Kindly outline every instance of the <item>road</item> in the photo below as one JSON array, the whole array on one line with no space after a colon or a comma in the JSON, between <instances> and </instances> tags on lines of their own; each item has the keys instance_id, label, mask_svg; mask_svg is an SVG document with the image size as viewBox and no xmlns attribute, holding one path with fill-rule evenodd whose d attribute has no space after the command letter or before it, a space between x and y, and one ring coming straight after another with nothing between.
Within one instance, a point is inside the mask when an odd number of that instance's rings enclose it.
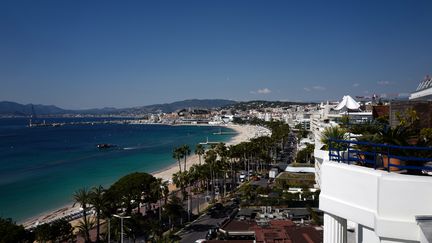
<instances>
[{"instance_id":1,"label":"road","mask_svg":"<svg viewBox=\"0 0 432 243\"><path fill-rule=\"evenodd\" d=\"M211 215L204 214L197 219L178 233L181 238L180 243L192 243L199 239L205 239L207 233L209 229L220 226L223 222L223 221L227 219L233 210L233 205L232 207L230 203L228 206L224 207L219 214L214 217L209 216Z\"/></svg>"}]
</instances>

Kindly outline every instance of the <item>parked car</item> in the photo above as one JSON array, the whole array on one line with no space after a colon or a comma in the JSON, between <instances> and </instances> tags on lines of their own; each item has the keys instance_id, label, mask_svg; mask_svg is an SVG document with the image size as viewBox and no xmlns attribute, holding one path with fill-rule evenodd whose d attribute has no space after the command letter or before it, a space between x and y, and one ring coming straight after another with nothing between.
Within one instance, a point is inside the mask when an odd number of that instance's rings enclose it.
<instances>
[{"instance_id":1,"label":"parked car","mask_svg":"<svg viewBox=\"0 0 432 243\"><path fill-rule=\"evenodd\" d=\"M206 240L211 240L216 238L217 234L217 228L213 228L209 229L206 236Z\"/></svg>"}]
</instances>

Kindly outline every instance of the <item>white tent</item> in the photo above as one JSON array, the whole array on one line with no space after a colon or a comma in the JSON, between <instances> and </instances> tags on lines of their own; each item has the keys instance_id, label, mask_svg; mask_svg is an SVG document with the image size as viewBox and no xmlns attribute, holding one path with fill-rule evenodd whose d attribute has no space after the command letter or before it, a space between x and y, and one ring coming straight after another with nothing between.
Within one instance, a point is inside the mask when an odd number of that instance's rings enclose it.
<instances>
[{"instance_id":1,"label":"white tent","mask_svg":"<svg viewBox=\"0 0 432 243\"><path fill-rule=\"evenodd\" d=\"M340 110L344 109L349 110L359 110L360 106L360 104L354 100L351 96L347 95L348 96L344 96L342 100L337 106L334 110Z\"/></svg>"}]
</instances>

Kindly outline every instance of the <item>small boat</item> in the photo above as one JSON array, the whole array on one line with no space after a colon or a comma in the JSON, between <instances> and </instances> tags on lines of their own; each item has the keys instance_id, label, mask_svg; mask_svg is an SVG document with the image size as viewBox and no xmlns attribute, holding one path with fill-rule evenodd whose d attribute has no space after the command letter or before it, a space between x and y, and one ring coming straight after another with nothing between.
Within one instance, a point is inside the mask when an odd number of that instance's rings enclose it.
<instances>
[{"instance_id":1,"label":"small boat","mask_svg":"<svg viewBox=\"0 0 432 243\"><path fill-rule=\"evenodd\" d=\"M109 144L97 144L97 148L100 149L106 149L116 147L115 145Z\"/></svg>"}]
</instances>

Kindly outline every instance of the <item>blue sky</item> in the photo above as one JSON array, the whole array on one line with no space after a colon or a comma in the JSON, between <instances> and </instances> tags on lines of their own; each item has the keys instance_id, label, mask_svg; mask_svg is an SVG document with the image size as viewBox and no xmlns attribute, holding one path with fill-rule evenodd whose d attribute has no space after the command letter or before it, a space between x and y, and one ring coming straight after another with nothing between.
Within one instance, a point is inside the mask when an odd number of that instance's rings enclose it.
<instances>
[{"instance_id":1,"label":"blue sky","mask_svg":"<svg viewBox=\"0 0 432 243\"><path fill-rule=\"evenodd\" d=\"M115 1L5 1L0 2L0 99L26 103L54 104L65 108L126 107L168 102L191 98L221 98L237 100L250 100L255 99L300 101L338 99L344 95L361 96L374 94L405 94L415 89L420 79L432 71L432 34L431 1Z\"/></svg>"}]
</instances>

